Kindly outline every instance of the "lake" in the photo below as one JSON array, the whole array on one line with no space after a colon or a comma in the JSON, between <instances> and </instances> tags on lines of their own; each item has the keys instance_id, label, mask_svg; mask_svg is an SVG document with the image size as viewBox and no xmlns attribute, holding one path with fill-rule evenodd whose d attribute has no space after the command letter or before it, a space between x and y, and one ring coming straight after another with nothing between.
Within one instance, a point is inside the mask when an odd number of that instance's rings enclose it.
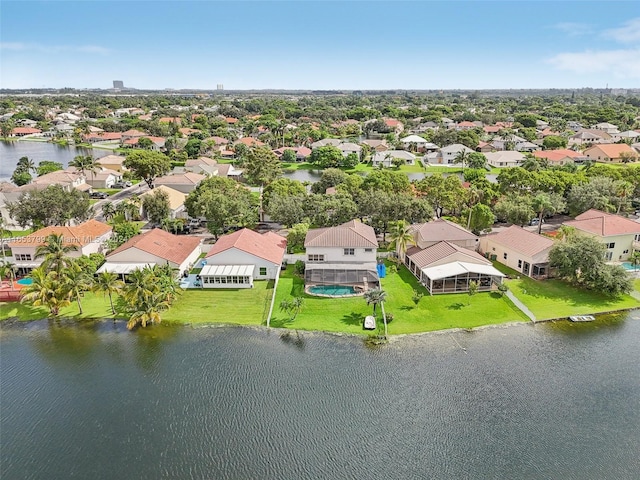
<instances>
[{"instance_id":1,"label":"lake","mask_svg":"<svg viewBox=\"0 0 640 480\"><path fill-rule=\"evenodd\" d=\"M0 326L0 431L2 480L67 478L294 479L552 478L573 479L636 479L640 470L640 313L601 317L592 324L553 323L485 329L472 332L446 332L395 339L391 344L376 348L366 347L361 339L306 332L285 340L277 330L226 327L193 329L163 325L128 333L123 323L43 321Z\"/></svg>"}]
</instances>

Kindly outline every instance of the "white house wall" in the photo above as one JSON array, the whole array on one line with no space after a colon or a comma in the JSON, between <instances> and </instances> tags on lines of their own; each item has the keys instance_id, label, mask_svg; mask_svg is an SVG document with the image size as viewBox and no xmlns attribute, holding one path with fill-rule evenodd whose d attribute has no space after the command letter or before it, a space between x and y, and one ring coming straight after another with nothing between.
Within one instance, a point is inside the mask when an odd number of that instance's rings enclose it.
<instances>
[{"instance_id":1,"label":"white house wall","mask_svg":"<svg viewBox=\"0 0 640 480\"><path fill-rule=\"evenodd\" d=\"M256 280L260 280L275 279L278 274L280 268L280 264L275 264L266 260L243 251L236 248L231 248L207 258L207 265L255 265L253 277ZM263 267L267 269L267 275L260 275L260 268Z\"/></svg>"},{"instance_id":2,"label":"white house wall","mask_svg":"<svg viewBox=\"0 0 640 480\"><path fill-rule=\"evenodd\" d=\"M376 248L370 248L371 251L365 251L365 248L361 247L354 248L354 255L344 255L344 248L350 248L348 247L306 247L306 258L308 259L310 255L324 255L324 262L329 263L367 263L376 262Z\"/></svg>"}]
</instances>

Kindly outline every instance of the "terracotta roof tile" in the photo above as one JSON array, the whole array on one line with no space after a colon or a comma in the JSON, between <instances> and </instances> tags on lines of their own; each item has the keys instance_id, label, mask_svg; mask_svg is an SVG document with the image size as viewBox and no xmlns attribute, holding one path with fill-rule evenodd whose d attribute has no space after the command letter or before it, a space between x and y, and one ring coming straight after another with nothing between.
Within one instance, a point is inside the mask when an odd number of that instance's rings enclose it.
<instances>
[{"instance_id":1,"label":"terracotta roof tile","mask_svg":"<svg viewBox=\"0 0 640 480\"><path fill-rule=\"evenodd\" d=\"M225 251L234 248L271 262L277 264L281 264L286 248L286 239L283 237L272 232L268 232L261 234L245 228L231 234L220 237L207 254L206 259Z\"/></svg>"},{"instance_id":2,"label":"terracotta roof tile","mask_svg":"<svg viewBox=\"0 0 640 480\"><path fill-rule=\"evenodd\" d=\"M564 225L570 226L582 231L603 237L630 234L640 234L640 224L629 219L617 215L606 213L595 209L591 209L577 216L575 220L564 222Z\"/></svg>"},{"instance_id":3,"label":"terracotta roof tile","mask_svg":"<svg viewBox=\"0 0 640 480\"><path fill-rule=\"evenodd\" d=\"M482 263L491 264L486 258L474 251L466 249L445 241L441 241L424 249L417 247L412 247L407 250L406 254L418 268L422 269L434 263L442 260L456 253L460 253L470 258L477 260L482 260Z\"/></svg>"},{"instance_id":4,"label":"terracotta roof tile","mask_svg":"<svg viewBox=\"0 0 640 480\"><path fill-rule=\"evenodd\" d=\"M491 241L531 257L550 249L554 244L553 240L543 236L526 230L516 225L513 225L508 228L500 232L491 234L487 236L487 240Z\"/></svg>"},{"instance_id":5,"label":"terracotta roof tile","mask_svg":"<svg viewBox=\"0 0 640 480\"><path fill-rule=\"evenodd\" d=\"M416 232L424 242L450 241L471 240L478 240L477 236L458 225L445 219L441 218L433 221L421 224L415 224L411 225L411 231Z\"/></svg>"},{"instance_id":6,"label":"terracotta roof tile","mask_svg":"<svg viewBox=\"0 0 640 480\"><path fill-rule=\"evenodd\" d=\"M11 247L38 246L47 244L46 239L50 234L63 235L63 243L66 245L74 245L78 247L82 247L96 241L96 239L104 235L112 230L111 226L93 219L76 226L54 226L46 227L23 237L20 237L8 244Z\"/></svg>"},{"instance_id":7,"label":"terracotta roof tile","mask_svg":"<svg viewBox=\"0 0 640 480\"><path fill-rule=\"evenodd\" d=\"M190 256L200 243L200 238L183 235L175 235L157 228L143 234L137 235L132 238L108 254L107 258L111 257L121 252L132 248L136 248L142 251L179 265Z\"/></svg>"},{"instance_id":8,"label":"terracotta roof tile","mask_svg":"<svg viewBox=\"0 0 640 480\"><path fill-rule=\"evenodd\" d=\"M374 229L357 220L353 220L338 226L309 230L306 236L304 246L307 247L354 247L377 248L378 244Z\"/></svg>"}]
</instances>

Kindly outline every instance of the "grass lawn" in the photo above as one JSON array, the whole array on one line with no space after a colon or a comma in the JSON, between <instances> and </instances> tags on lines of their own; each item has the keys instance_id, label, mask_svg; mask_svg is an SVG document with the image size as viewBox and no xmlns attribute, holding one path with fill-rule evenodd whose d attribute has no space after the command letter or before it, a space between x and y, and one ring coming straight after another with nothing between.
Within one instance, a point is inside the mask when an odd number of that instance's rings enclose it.
<instances>
[{"instance_id":1,"label":"grass lawn","mask_svg":"<svg viewBox=\"0 0 640 480\"><path fill-rule=\"evenodd\" d=\"M640 302L629 295L625 295L613 299L597 292L576 288L562 281L553 279L538 281L525 276L495 261L494 266L504 273L514 278L505 281L515 296L531 310L538 320L562 318L574 315L582 315L640 307ZM635 283L636 289L640 288L637 279ZM519 274L520 278L516 278Z\"/></svg>"},{"instance_id":2,"label":"grass lawn","mask_svg":"<svg viewBox=\"0 0 640 480\"><path fill-rule=\"evenodd\" d=\"M110 196L115 194L121 191L120 189L99 188L98 188L94 188L93 191L106 193L106 194Z\"/></svg>"},{"instance_id":3,"label":"grass lawn","mask_svg":"<svg viewBox=\"0 0 640 480\"><path fill-rule=\"evenodd\" d=\"M265 324L273 288L272 282L256 281L253 289L223 290L187 290L182 293L169 310L162 314L163 321L169 322L195 324L222 323L250 325L256 325ZM82 300L83 314L79 314L77 303L75 302L61 310L60 316L81 319L112 318L108 297L87 292ZM25 321L42 319L48 317L48 309L41 307L34 307L14 302L0 303L0 320L15 317ZM117 318L126 318L123 314L116 314Z\"/></svg>"},{"instance_id":4,"label":"grass lawn","mask_svg":"<svg viewBox=\"0 0 640 480\"><path fill-rule=\"evenodd\" d=\"M394 318L389 324L389 334L405 334L452 328L470 328L484 325L526 320L525 316L507 299L496 293L480 293L472 297L464 294L429 296L426 291L403 266L398 273L388 275L382 281L382 288L388 293L384 311L393 314ZM372 306L368 306L362 297L334 298L326 298L310 296L304 293L303 279L294 275L292 266L282 273L278 286L274 311L271 322L271 326L305 330L317 330L363 334L368 333L362 329L362 322L365 316L372 314ZM290 321L287 315L278 308L280 302L294 296L301 296L305 299L302 309L294 321ZM414 288L425 294L416 307L412 299ZM378 324L382 328L381 314Z\"/></svg>"}]
</instances>

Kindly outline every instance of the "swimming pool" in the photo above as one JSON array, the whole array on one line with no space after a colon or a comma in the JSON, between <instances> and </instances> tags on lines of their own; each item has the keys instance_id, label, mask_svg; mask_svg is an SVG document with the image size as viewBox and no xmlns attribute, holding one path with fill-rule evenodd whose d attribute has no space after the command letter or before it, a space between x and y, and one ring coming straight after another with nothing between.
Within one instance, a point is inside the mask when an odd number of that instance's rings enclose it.
<instances>
[{"instance_id":1,"label":"swimming pool","mask_svg":"<svg viewBox=\"0 0 640 480\"><path fill-rule=\"evenodd\" d=\"M325 285L316 285L308 288L308 293L312 295L322 295L339 297L340 296L354 295L359 292L352 286Z\"/></svg>"},{"instance_id":2,"label":"swimming pool","mask_svg":"<svg viewBox=\"0 0 640 480\"><path fill-rule=\"evenodd\" d=\"M17 283L21 285L25 285L27 286L32 284L33 282L32 278L26 277L18 280L17 279Z\"/></svg>"},{"instance_id":3,"label":"swimming pool","mask_svg":"<svg viewBox=\"0 0 640 480\"><path fill-rule=\"evenodd\" d=\"M640 270L640 265L638 265L634 266L631 262L624 262L621 264L624 269L628 271L636 271Z\"/></svg>"}]
</instances>

